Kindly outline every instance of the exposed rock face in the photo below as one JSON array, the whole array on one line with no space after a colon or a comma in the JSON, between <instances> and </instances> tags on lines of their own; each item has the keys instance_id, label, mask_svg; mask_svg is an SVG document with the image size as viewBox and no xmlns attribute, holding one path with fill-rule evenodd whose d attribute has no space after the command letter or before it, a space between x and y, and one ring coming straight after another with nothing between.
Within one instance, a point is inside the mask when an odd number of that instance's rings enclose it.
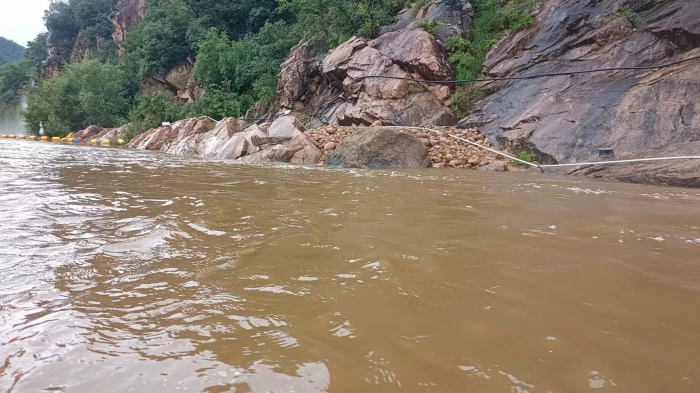
<instances>
[{"instance_id":1,"label":"exposed rock face","mask_svg":"<svg viewBox=\"0 0 700 393\"><path fill-rule=\"evenodd\" d=\"M104 128L92 125L85 129L78 132L74 133L73 137L82 139L82 143L88 143L93 140L97 140L98 142L102 142L108 140L112 141L125 138L127 125L117 128Z\"/></svg>"},{"instance_id":2,"label":"exposed rock face","mask_svg":"<svg viewBox=\"0 0 700 393\"><path fill-rule=\"evenodd\" d=\"M96 51L100 51L104 40L99 37L92 36L85 31L87 30L81 30L78 35L72 51L70 57L70 62L76 62L91 55Z\"/></svg>"},{"instance_id":3,"label":"exposed rock face","mask_svg":"<svg viewBox=\"0 0 700 393\"><path fill-rule=\"evenodd\" d=\"M171 125L158 128L147 131L137 137L129 143L129 147L146 150L158 150L174 154L185 155L195 155L196 151L196 146L203 138L205 133L214 128L214 123L209 119L205 117L201 117L179 121Z\"/></svg>"},{"instance_id":4,"label":"exposed rock face","mask_svg":"<svg viewBox=\"0 0 700 393\"><path fill-rule=\"evenodd\" d=\"M360 129L361 130L346 138L339 144L334 153L329 156L326 161L326 166L333 167L356 168L424 168L431 167L431 163L426 146L421 141L409 134L400 132L394 128L374 127Z\"/></svg>"},{"instance_id":5,"label":"exposed rock face","mask_svg":"<svg viewBox=\"0 0 700 393\"><path fill-rule=\"evenodd\" d=\"M170 92L174 94L181 100L185 102L190 102L201 98L204 94L204 88L194 79L194 59L190 58L182 62L166 74L161 76L149 76L141 88L140 95L150 95L162 92Z\"/></svg>"},{"instance_id":6,"label":"exposed rock face","mask_svg":"<svg viewBox=\"0 0 700 393\"><path fill-rule=\"evenodd\" d=\"M443 48L432 35L412 25L399 31L386 34L373 41L354 37L330 52L322 61L308 58L308 51L303 44L294 48L288 61L283 64L279 79L280 104L286 108L298 108L313 106L320 123L347 125L369 125L379 120L388 125L434 124L441 125L455 124L456 120L452 111L445 103L451 94L448 86L427 85L403 80L375 79L362 79L367 76L376 75L419 79L442 80L454 79L455 72Z\"/></svg>"},{"instance_id":7,"label":"exposed rock face","mask_svg":"<svg viewBox=\"0 0 700 393\"><path fill-rule=\"evenodd\" d=\"M119 0L115 6L115 10L110 17L110 20L115 27L115 30L112 36L114 40L118 45L126 40L128 30L134 25L141 21L145 14L147 3L146 5L146 0ZM120 51L124 53L124 48L120 45Z\"/></svg>"},{"instance_id":8,"label":"exposed rock face","mask_svg":"<svg viewBox=\"0 0 700 393\"><path fill-rule=\"evenodd\" d=\"M171 125L153 129L141 134L129 143L129 147L145 150L155 150L185 156L196 156L223 159L239 159L249 162L286 162L300 164L318 164L323 156L320 150L312 143L300 122L292 117L281 117L271 124L262 128L254 124L244 129L240 128L238 119L232 118L223 119L216 124L206 117L201 117L176 122ZM92 135L98 132L99 127L92 127L81 132ZM262 129L269 129L269 134Z\"/></svg>"},{"instance_id":9,"label":"exposed rock face","mask_svg":"<svg viewBox=\"0 0 700 393\"><path fill-rule=\"evenodd\" d=\"M480 112L461 122L465 127L479 126L490 139L513 151L524 149L537 153L545 163L568 163L595 160L598 148L614 148L617 158L635 157L641 155L660 157L664 151L686 151L683 145L700 139L700 119L695 115L700 107L700 60L654 71L621 71L570 76L557 76L544 79L493 83L484 88L497 92L480 104ZM570 0L552 0L537 18L537 26L505 38L492 50L485 65L489 74L496 76L529 75L611 67L630 67L660 64L700 55L700 8L695 0L683 0L622 2L615 0L586 1ZM673 184L668 173L657 163L646 166L649 172L642 175L641 167L626 165L603 171L624 180ZM635 28L628 20L615 16L622 4L633 7L644 22L643 27ZM679 180L678 185L691 184L686 180Z\"/></svg>"}]
</instances>

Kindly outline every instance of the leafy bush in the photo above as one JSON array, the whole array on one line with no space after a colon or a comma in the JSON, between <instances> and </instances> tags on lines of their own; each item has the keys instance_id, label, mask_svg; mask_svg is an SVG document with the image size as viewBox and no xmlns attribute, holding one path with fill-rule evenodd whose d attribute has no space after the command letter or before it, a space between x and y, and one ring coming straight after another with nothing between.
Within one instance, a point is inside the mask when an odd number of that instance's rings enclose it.
<instances>
[{"instance_id":1,"label":"leafy bush","mask_svg":"<svg viewBox=\"0 0 700 393\"><path fill-rule=\"evenodd\" d=\"M238 96L251 96L246 101L270 100L274 94L277 86L277 76L280 64L286 59L292 46L298 43L298 37L290 26L283 22L267 23L253 39L242 41L233 41L215 29L210 30L205 39L200 42L200 51L195 68L195 77L206 86L208 90L234 93Z\"/></svg>"},{"instance_id":2,"label":"leafy bush","mask_svg":"<svg viewBox=\"0 0 700 393\"><path fill-rule=\"evenodd\" d=\"M472 110L476 102L485 97L485 93L479 89L466 89L453 94L451 98L452 102L452 107L456 114L460 117L468 115Z\"/></svg>"},{"instance_id":3,"label":"leafy bush","mask_svg":"<svg viewBox=\"0 0 700 393\"><path fill-rule=\"evenodd\" d=\"M133 60L139 64L139 70L142 75L160 75L167 72L189 56L197 56L187 38L187 26L194 21L194 16L185 3L179 1L171 2L167 0L151 0L143 21L135 26L130 30L126 46L127 50L131 55Z\"/></svg>"},{"instance_id":4,"label":"leafy bush","mask_svg":"<svg viewBox=\"0 0 700 393\"><path fill-rule=\"evenodd\" d=\"M129 103L125 95L127 79L122 68L114 64L100 62L94 59L66 66L56 77L42 81L27 97L27 106L24 116L31 131L38 132L40 122L43 122L49 135L64 135L70 132L83 129L90 125L96 125L104 127L113 127L123 124L129 109Z\"/></svg>"},{"instance_id":5,"label":"leafy bush","mask_svg":"<svg viewBox=\"0 0 700 393\"><path fill-rule=\"evenodd\" d=\"M13 106L19 104L20 92L27 87L29 67L29 63L25 62L15 62L0 66L0 108L3 106Z\"/></svg>"},{"instance_id":6,"label":"leafy bush","mask_svg":"<svg viewBox=\"0 0 700 393\"><path fill-rule=\"evenodd\" d=\"M640 15L631 8L627 7L622 7L616 14L616 18L624 18L628 20L635 28L639 28L643 27L644 23Z\"/></svg>"},{"instance_id":7,"label":"leafy bush","mask_svg":"<svg viewBox=\"0 0 700 393\"><path fill-rule=\"evenodd\" d=\"M437 38L438 38L438 32L437 23L436 21L430 22L425 21L421 20L421 21L416 22L416 25L432 35Z\"/></svg>"},{"instance_id":8,"label":"leafy bush","mask_svg":"<svg viewBox=\"0 0 700 393\"><path fill-rule=\"evenodd\" d=\"M531 14L527 12L527 9L519 8L512 2L503 7L500 12L503 19L503 27L507 29L511 33L515 33L523 29L535 26L535 19Z\"/></svg>"},{"instance_id":9,"label":"leafy bush","mask_svg":"<svg viewBox=\"0 0 700 393\"><path fill-rule=\"evenodd\" d=\"M522 150L517 153L516 158L520 159L520 160L532 163L532 162L539 161L539 156L533 153L531 153L525 150ZM520 166L524 166L526 165L522 163L517 161L513 161L513 165Z\"/></svg>"},{"instance_id":10,"label":"leafy bush","mask_svg":"<svg viewBox=\"0 0 700 393\"><path fill-rule=\"evenodd\" d=\"M358 36L375 38L378 27L392 23L400 10L411 3L406 0L366 0L362 1L350 0L280 0L278 12L292 14L294 18L294 28L299 37L309 40L313 47L319 51L323 51L340 42L337 37L345 37Z\"/></svg>"}]
</instances>

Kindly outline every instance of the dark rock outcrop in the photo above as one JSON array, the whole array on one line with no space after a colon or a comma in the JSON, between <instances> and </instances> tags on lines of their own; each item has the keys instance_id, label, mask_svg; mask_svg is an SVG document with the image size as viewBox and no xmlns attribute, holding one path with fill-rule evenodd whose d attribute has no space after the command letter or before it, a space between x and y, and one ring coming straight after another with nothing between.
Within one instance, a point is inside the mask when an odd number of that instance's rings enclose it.
<instances>
[{"instance_id":1,"label":"dark rock outcrop","mask_svg":"<svg viewBox=\"0 0 700 393\"><path fill-rule=\"evenodd\" d=\"M700 60L663 69L644 71L634 70L552 77L544 79L491 83L482 88L496 93L478 105L480 111L460 122L465 127L480 126L485 135L511 151L528 150L537 153L544 163L568 163L595 160L598 148L613 148L618 159L642 155L659 158L666 149L684 151L682 144L700 140L700 119L695 115L700 105ZM485 65L491 76L529 75L601 68L647 66L700 56L700 8L695 0L670 0L661 2L648 0L629 1L605 0L596 1L552 0L537 17L537 26L505 38L492 50ZM644 176L635 175L643 166L621 166L605 172L627 181L660 182L674 184L663 173L662 166L650 163ZM633 7L643 22L635 28L628 20L618 17L621 6ZM685 179L677 185L690 184Z\"/></svg>"},{"instance_id":2,"label":"dark rock outcrop","mask_svg":"<svg viewBox=\"0 0 700 393\"><path fill-rule=\"evenodd\" d=\"M417 138L407 133L403 133L392 128L378 127L361 128L361 130L342 140L333 153L326 159L326 166L331 167L356 168L427 168L432 166L427 147Z\"/></svg>"}]
</instances>

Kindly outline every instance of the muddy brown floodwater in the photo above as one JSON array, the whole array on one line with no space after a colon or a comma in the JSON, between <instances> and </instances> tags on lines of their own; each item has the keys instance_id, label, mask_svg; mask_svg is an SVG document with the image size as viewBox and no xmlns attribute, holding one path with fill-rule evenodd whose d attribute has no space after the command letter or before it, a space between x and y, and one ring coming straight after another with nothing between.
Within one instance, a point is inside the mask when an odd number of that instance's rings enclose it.
<instances>
[{"instance_id":1,"label":"muddy brown floodwater","mask_svg":"<svg viewBox=\"0 0 700 393\"><path fill-rule=\"evenodd\" d=\"M700 191L640 186L529 174L502 174L465 171L334 171L317 168L244 166L228 162L189 159L139 151L0 140L0 392L528 392L700 392Z\"/></svg>"}]
</instances>

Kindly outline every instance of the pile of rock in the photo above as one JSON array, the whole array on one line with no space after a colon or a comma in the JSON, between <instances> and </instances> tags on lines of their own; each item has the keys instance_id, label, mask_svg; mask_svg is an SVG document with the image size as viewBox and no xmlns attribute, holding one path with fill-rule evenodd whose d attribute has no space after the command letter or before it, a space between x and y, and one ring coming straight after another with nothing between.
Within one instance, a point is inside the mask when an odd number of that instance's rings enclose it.
<instances>
[{"instance_id":1,"label":"pile of rock","mask_svg":"<svg viewBox=\"0 0 700 393\"><path fill-rule=\"evenodd\" d=\"M448 136L455 135L480 145L490 147L491 143L477 128L465 129L458 129L454 127L446 127L434 126L430 128L441 132L439 134L425 130L407 129L400 129L401 132L408 133L418 138L428 148L430 159L434 167L466 168L487 170L508 171L508 164L507 159L494 153ZM346 138L359 130L366 129L365 127L356 127L327 126L308 130L309 139L323 152L323 158L321 164L332 154L339 143Z\"/></svg>"}]
</instances>

